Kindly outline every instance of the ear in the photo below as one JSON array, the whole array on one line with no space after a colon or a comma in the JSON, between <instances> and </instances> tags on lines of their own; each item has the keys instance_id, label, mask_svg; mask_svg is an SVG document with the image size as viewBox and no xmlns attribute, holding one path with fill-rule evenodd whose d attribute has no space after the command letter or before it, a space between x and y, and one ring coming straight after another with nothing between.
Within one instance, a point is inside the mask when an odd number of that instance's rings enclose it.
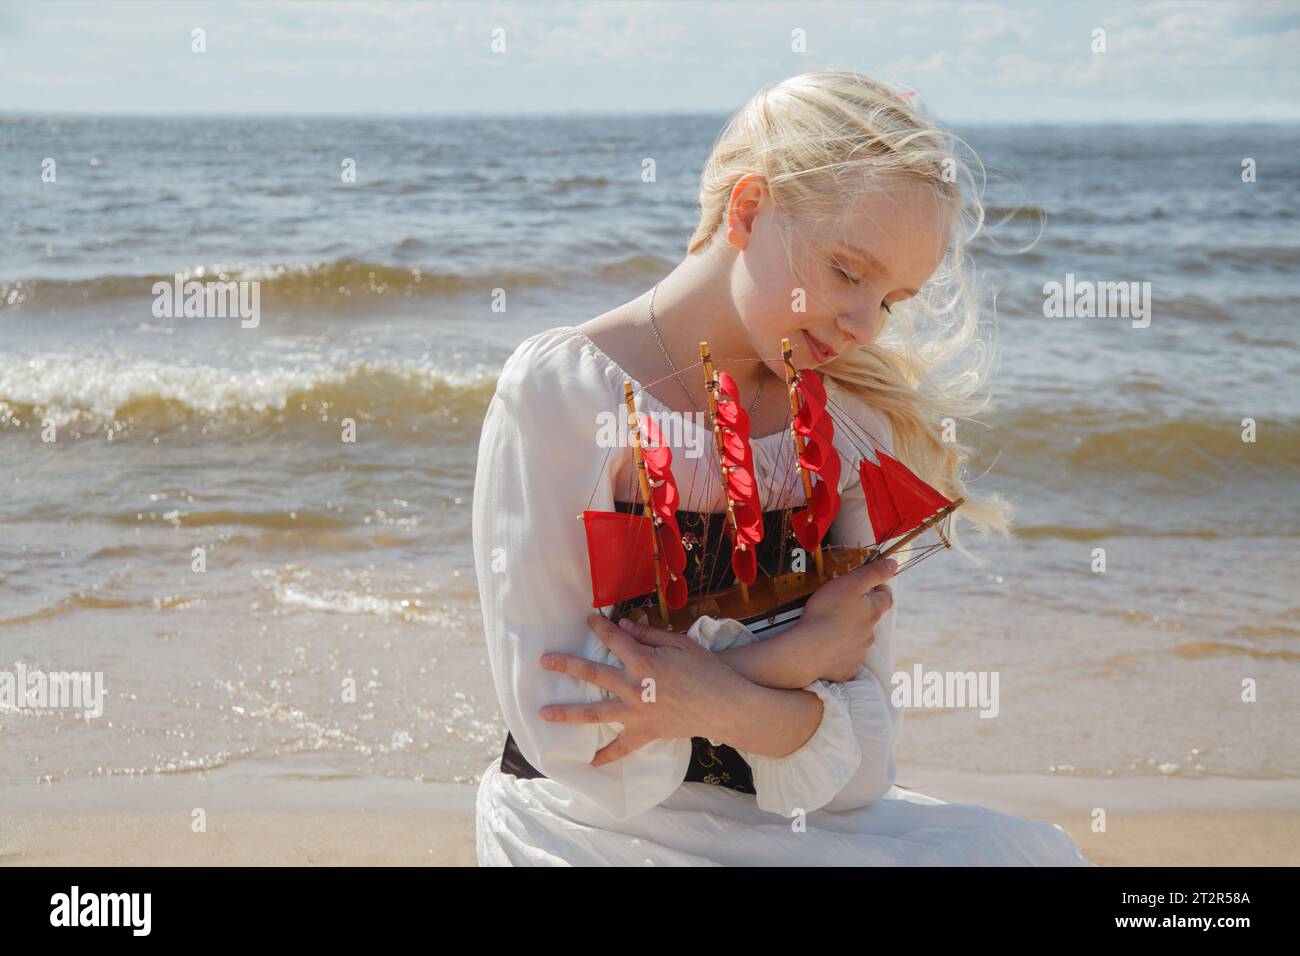
<instances>
[{"instance_id":1,"label":"ear","mask_svg":"<svg viewBox=\"0 0 1300 956\"><path fill-rule=\"evenodd\" d=\"M758 213L768 201L769 192L766 180L762 177L754 174L748 174L740 178L734 186L728 201L726 239L737 251L746 248L752 236L754 221Z\"/></svg>"}]
</instances>

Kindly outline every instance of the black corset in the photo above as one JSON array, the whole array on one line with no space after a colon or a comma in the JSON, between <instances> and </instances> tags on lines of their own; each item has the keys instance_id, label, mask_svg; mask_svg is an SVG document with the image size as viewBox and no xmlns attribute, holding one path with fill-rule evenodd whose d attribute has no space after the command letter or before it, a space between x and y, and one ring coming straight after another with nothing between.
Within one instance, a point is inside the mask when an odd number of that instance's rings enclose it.
<instances>
[{"instance_id":1,"label":"black corset","mask_svg":"<svg viewBox=\"0 0 1300 956\"><path fill-rule=\"evenodd\" d=\"M730 564L731 546L725 535L725 513L679 511L676 515L687 556L686 577L690 597L732 586L735 580ZM752 769L736 750L724 745L711 745L706 738L692 737L692 756L683 782L700 782L726 787L743 793L754 794ZM794 508L764 512L764 535L756 550L760 573L773 576L788 570L792 549L798 546L790 524ZM501 771L523 779L535 779L545 776L526 761L509 733L501 760ZM619 603L613 610L612 619L616 621L634 609L655 606L657 595L652 594ZM640 504L615 502L616 511L640 510Z\"/></svg>"}]
</instances>

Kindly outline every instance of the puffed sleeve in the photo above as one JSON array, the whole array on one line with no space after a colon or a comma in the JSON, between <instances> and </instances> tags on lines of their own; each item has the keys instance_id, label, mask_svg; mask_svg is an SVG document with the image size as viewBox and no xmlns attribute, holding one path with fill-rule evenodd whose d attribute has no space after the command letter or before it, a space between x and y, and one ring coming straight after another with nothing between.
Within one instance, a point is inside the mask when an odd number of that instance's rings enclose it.
<instances>
[{"instance_id":1,"label":"puffed sleeve","mask_svg":"<svg viewBox=\"0 0 1300 956\"><path fill-rule=\"evenodd\" d=\"M893 785L896 777L895 750L901 730L902 710L891 701L894 626L899 594L896 582L890 582L896 604L875 625L875 640L853 680L841 682L815 681L804 689L817 694L823 705L823 718L816 731L801 748L781 758L741 752L753 770L758 807L790 817L798 808L808 812L822 808L837 811L862 807L882 797ZM840 490L843 505L828 533L829 544L866 545L874 541L857 465L861 456L854 444L837 436L836 444L844 463ZM828 381L828 395L838 408L835 417L846 414L890 449L892 439L886 418ZM739 625L719 630L713 649L747 641L748 632Z\"/></svg>"},{"instance_id":2,"label":"puffed sleeve","mask_svg":"<svg viewBox=\"0 0 1300 956\"><path fill-rule=\"evenodd\" d=\"M538 658L548 651L601 660L607 650L584 621L591 610L591 587L583 524L575 518L583 509L613 510L613 464L624 449L600 447L600 413L617 413L622 405L622 386L616 369L585 337L560 328L535 335L521 345L504 365L480 435L472 514L473 546L489 660L502 714L523 756L536 768L609 816L623 820L658 804L682 784L690 758L690 740L658 740L612 763L592 768L593 755L617 736L618 724L559 724L542 720L537 711L546 704L594 703L608 696L593 684L541 668Z\"/></svg>"}]
</instances>

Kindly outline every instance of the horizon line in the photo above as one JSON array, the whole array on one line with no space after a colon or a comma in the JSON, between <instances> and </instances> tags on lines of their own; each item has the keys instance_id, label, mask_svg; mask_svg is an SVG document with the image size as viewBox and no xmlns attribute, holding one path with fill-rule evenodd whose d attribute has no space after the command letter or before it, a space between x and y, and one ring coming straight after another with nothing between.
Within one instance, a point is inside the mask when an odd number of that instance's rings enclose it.
<instances>
[{"instance_id":1,"label":"horizon line","mask_svg":"<svg viewBox=\"0 0 1300 956\"><path fill-rule=\"evenodd\" d=\"M12 118L151 118L201 120L279 118L314 119L424 119L459 118L502 119L661 117L668 118L713 118L730 116L735 110L576 110L500 111L473 110L376 112L362 111L207 111L199 113L177 111L127 110L103 111L58 110L46 111L0 107L0 120ZM1041 126L1228 125L1275 124L1300 125L1300 117L1227 117L1175 118L1154 116L1149 117L1062 119L1014 119L983 117L957 121L935 119L938 125L953 127L966 125Z\"/></svg>"}]
</instances>

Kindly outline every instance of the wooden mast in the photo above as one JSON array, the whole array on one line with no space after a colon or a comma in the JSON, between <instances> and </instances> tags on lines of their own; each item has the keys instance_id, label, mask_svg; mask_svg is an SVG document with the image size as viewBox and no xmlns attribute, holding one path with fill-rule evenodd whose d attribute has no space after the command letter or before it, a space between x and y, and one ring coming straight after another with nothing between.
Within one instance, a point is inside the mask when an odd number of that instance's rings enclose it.
<instances>
[{"instance_id":1,"label":"wooden mast","mask_svg":"<svg viewBox=\"0 0 1300 956\"><path fill-rule=\"evenodd\" d=\"M733 546L744 549L746 545L740 538L734 507L729 491L728 469L724 455L724 441L721 428L717 415L717 390L718 386L707 341L701 341L699 346L706 379L706 391L709 413L714 433L715 443L721 476L722 491L728 522L733 530ZM744 604L749 605L749 596L748 585L737 577L737 581Z\"/></svg>"},{"instance_id":2,"label":"wooden mast","mask_svg":"<svg viewBox=\"0 0 1300 956\"><path fill-rule=\"evenodd\" d=\"M791 346L788 338L783 338L781 342L787 383L787 388L790 399L792 422L791 433L794 439L796 448L796 465L802 481L807 503L811 505L813 494L811 477L800 462L805 451L805 441L803 435L798 432L793 423L800 413L800 406L797 385L797 372L793 363ZM824 578L825 574L821 541L814 553L816 571L819 579Z\"/></svg>"},{"instance_id":3,"label":"wooden mast","mask_svg":"<svg viewBox=\"0 0 1300 956\"><path fill-rule=\"evenodd\" d=\"M625 404L627 409L630 434L632 439L636 464L643 501L644 514L651 519L651 539L656 588L661 617L665 624L665 629L671 629L665 584L662 577L657 529L662 520L654 511L652 493L642 443L641 429L636 416L633 394L633 387L630 380L625 380L624 387Z\"/></svg>"},{"instance_id":4,"label":"wooden mast","mask_svg":"<svg viewBox=\"0 0 1300 956\"><path fill-rule=\"evenodd\" d=\"M886 550L871 559L873 561L887 557L933 526L935 526L964 503L964 498L958 497L953 502L919 525L912 531L897 541ZM946 537L939 533L945 547L951 547Z\"/></svg>"}]
</instances>

